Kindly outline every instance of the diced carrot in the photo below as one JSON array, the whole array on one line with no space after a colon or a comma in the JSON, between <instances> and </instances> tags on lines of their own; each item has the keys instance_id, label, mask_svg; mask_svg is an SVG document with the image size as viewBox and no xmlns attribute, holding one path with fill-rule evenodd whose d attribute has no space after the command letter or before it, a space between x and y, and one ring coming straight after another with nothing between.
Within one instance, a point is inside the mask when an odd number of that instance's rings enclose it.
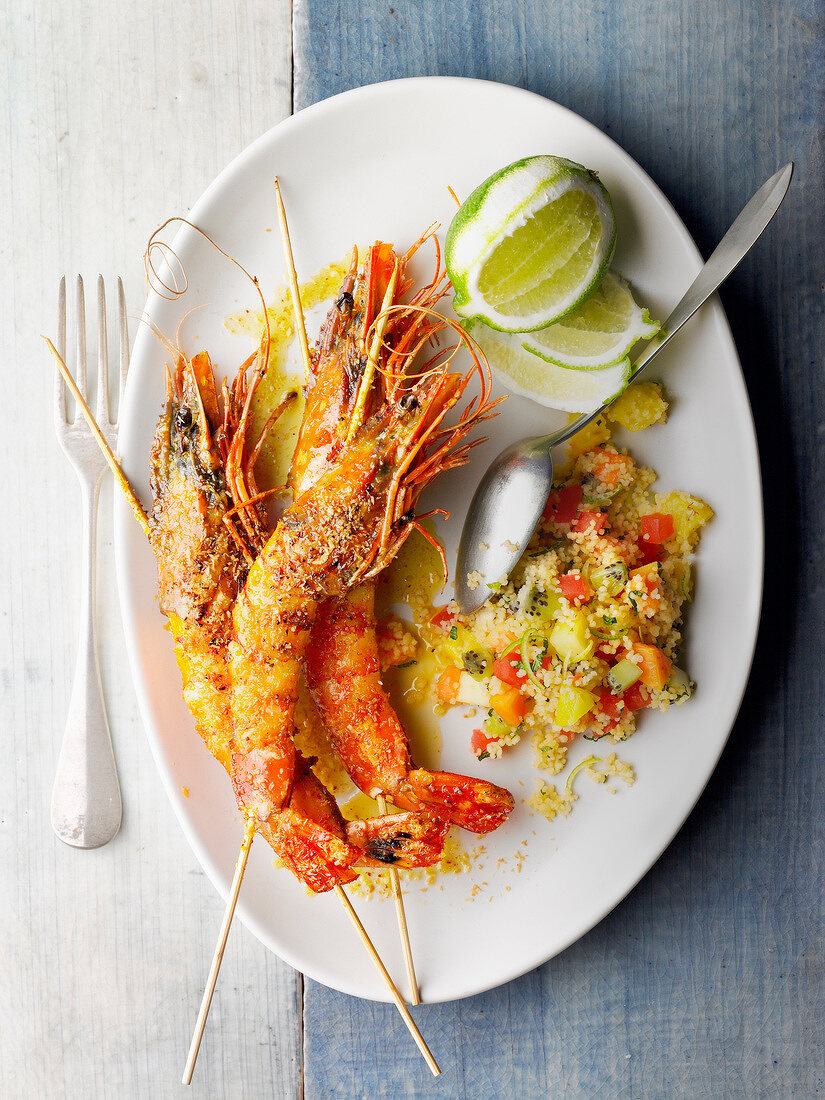
<instances>
[{"instance_id":1,"label":"diced carrot","mask_svg":"<svg viewBox=\"0 0 825 1100\"><path fill-rule=\"evenodd\" d=\"M543 519L560 523L569 523L576 517L583 493L582 484L574 482L550 493L543 513Z\"/></svg>"},{"instance_id":2,"label":"diced carrot","mask_svg":"<svg viewBox=\"0 0 825 1100\"><path fill-rule=\"evenodd\" d=\"M571 571L559 577L559 588L563 596L569 601L587 602L592 597L592 590L580 571Z\"/></svg>"},{"instance_id":3,"label":"diced carrot","mask_svg":"<svg viewBox=\"0 0 825 1100\"><path fill-rule=\"evenodd\" d=\"M507 688L503 692L490 694L490 706L505 723L516 728L521 722L527 712L526 700L517 686Z\"/></svg>"},{"instance_id":4,"label":"diced carrot","mask_svg":"<svg viewBox=\"0 0 825 1100\"><path fill-rule=\"evenodd\" d=\"M646 686L655 690L662 690L670 675L672 664L671 660L656 645L641 643L635 643L632 648L634 653L641 657L641 681Z\"/></svg>"},{"instance_id":5,"label":"diced carrot","mask_svg":"<svg viewBox=\"0 0 825 1100\"><path fill-rule=\"evenodd\" d=\"M572 526L571 530L580 533L594 533L600 535L604 533L607 529L607 518L604 512L584 510L580 514L577 520Z\"/></svg>"},{"instance_id":6,"label":"diced carrot","mask_svg":"<svg viewBox=\"0 0 825 1100\"><path fill-rule=\"evenodd\" d=\"M518 686L524 683L526 678L525 674L519 675L519 670L515 667L513 662L519 663L519 658L516 653L506 658L497 658L493 663L493 673L501 682L510 686Z\"/></svg>"},{"instance_id":7,"label":"diced carrot","mask_svg":"<svg viewBox=\"0 0 825 1100\"><path fill-rule=\"evenodd\" d=\"M458 691L461 669L456 666L448 666L439 676L436 682L436 695L440 702L444 704L449 705L454 702Z\"/></svg>"},{"instance_id":8,"label":"diced carrot","mask_svg":"<svg viewBox=\"0 0 825 1100\"><path fill-rule=\"evenodd\" d=\"M675 528L673 516L666 513L652 513L641 517L641 533L643 541L660 545L673 536Z\"/></svg>"}]
</instances>

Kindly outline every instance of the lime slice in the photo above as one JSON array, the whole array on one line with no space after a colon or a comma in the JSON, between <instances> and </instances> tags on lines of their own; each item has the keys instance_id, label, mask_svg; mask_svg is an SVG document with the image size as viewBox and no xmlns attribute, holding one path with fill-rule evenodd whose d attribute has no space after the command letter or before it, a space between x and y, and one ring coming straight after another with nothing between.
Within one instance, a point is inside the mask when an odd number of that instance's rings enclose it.
<instances>
[{"instance_id":1,"label":"lime slice","mask_svg":"<svg viewBox=\"0 0 825 1100\"><path fill-rule=\"evenodd\" d=\"M549 363L579 370L597 370L616 363L627 357L634 344L641 339L650 339L658 333L660 325L651 319L647 310L637 304L626 281L612 271L608 271L588 298L562 320L540 330L524 334L523 346Z\"/></svg>"},{"instance_id":2,"label":"lime slice","mask_svg":"<svg viewBox=\"0 0 825 1100\"><path fill-rule=\"evenodd\" d=\"M630 377L631 365L628 358L598 370L585 371L559 366L541 359L523 346L523 335L500 332L479 321L472 320L464 326L471 337L476 340L488 358L491 367L499 379L508 389L534 400L543 405L567 412L577 413L593 411L624 389Z\"/></svg>"},{"instance_id":3,"label":"lime slice","mask_svg":"<svg viewBox=\"0 0 825 1100\"><path fill-rule=\"evenodd\" d=\"M508 332L541 329L571 312L593 290L609 264L615 247L616 227L610 197L594 173L567 159L546 155L523 159L495 173L472 192L449 226L445 246L445 263L455 291L454 309L461 317L480 317L493 327Z\"/></svg>"}]
</instances>

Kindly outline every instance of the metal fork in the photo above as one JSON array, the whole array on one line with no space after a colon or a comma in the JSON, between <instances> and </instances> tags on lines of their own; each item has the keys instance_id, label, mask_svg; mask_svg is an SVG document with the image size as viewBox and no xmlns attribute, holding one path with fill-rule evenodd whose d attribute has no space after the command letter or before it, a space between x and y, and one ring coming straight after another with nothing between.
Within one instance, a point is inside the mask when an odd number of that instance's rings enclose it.
<instances>
[{"instance_id":1,"label":"metal fork","mask_svg":"<svg viewBox=\"0 0 825 1100\"><path fill-rule=\"evenodd\" d=\"M55 424L58 440L76 470L81 486L83 527L83 564L80 613L80 636L74 681L52 797L51 820L56 836L73 847L92 849L108 843L119 831L122 814L122 802L100 678L95 629L96 518L100 486L108 465L79 409L72 422L68 420L65 385L58 372L55 387ZM108 352L104 279L98 276L98 373L96 419L103 435L114 450L117 433L117 419L109 417ZM76 313L76 378L81 393L88 402L84 281L78 275ZM120 411L129 358L127 319L122 281L118 277L119 367L118 416ZM66 362L66 281L63 277L59 289L57 351Z\"/></svg>"}]
</instances>

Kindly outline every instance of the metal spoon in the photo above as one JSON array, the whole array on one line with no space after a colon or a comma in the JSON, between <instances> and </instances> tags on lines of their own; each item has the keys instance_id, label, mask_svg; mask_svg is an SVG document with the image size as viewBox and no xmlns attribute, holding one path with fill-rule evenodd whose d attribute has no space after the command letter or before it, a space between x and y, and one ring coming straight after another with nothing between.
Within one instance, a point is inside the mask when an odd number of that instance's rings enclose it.
<instances>
[{"instance_id":1,"label":"metal spoon","mask_svg":"<svg viewBox=\"0 0 825 1100\"><path fill-rule=\"evenodd\" d=\"M477 610L490 595L491 590L485 580L496 581L509 573L519 560L537 525L553 482L552 448L566 440L603 412L614 398L591 413L585 413L551 435L522 440L505 449L493 462L475 492L464 526L458 551L455 581L456 598L461 611L466 614ZM742 260L768 225L781 204L791 181L794 166L791 161L773 175L755 194L740 213L679 303L663 325L665 335L634 370L631 377L635 379L714 292ZM467 579L477 573L481 576L476 587L471 587Z\"/></svg>"}]
</instances>

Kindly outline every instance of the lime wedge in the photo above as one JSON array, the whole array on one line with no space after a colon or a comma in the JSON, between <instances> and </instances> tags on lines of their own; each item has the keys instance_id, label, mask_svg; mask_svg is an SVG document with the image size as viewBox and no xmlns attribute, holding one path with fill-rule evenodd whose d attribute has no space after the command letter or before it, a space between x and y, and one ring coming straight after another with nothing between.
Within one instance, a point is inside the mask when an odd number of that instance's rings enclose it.
<instances>
[{"instance_id":1,"label":"lime wedge","mask_svg":"<svg viewBox=\"0 0 825 1100\"><path fill-rule=\"evenodd\" d=\"M501 382L510 390L546 406L570 413L591 412L623 390L631 374L631 363L626 359L598 370L578 370L560 366L542 359L523 346L524 335L504 333L491 328L482 322L471 320L463 326L485 353L493 370Z\"/></svg>"},{"instance_id":2,"label":"lime wedge","mask_svg":"<svg viewBox=\"0 0 825 1100\"><path fill-rule=\"evenodd\" d=\"M454 309L461 317L480 317L489 325L504 332L529 331L545 327L574 310L594 288L611 262L617 230L609 195L594 173L573 161L548 155L525 158L495 173L474 190L460 208L447 231L444 260L455 291Z\"/></svg>"},{"instance_id":3,"label":"lime wedge","mask_svg":"<svg viewBox=\"0 0 825 1100\"><path fill-rule=\"evenodd\" d=\"M628 283L613 271L608 271L586 300L562 320L540 330L525 334L524 347L549 362L565 367L581 370L596 370L616 363L627 357L634 344L641 339L650 339L658 333L660 325L651 319L647 310L636 303Z\"/></svg>"}]
</instances>

